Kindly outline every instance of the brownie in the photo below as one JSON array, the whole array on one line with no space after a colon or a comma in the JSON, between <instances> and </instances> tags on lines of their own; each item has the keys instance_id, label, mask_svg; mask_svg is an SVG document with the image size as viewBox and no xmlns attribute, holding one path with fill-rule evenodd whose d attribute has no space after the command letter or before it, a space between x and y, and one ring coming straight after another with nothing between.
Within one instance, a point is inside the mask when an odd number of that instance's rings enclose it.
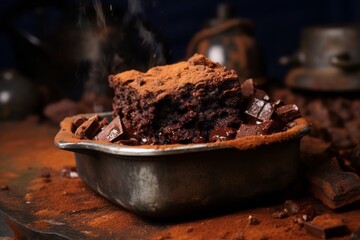
<instances>
[{"instance_id":1,"label":"brownie","mask_svg":"<svg viewBox=\"0 0 360 240\"><path fill-rule=\"evenodd\" d=\"M209 141L209 133L215 128L222 127L231 128L236 131L241 123L240 116L243 111L240 83L236 74L233 70L228 70L220 65L211 61L202 55L196 54L188 60L170 65L155 67L144 73L134 70L128 71L109 77L110 86L116 91L113 104L114 116L120 115L125 128L129 135L139 140L143 144L195 143Z\"/></svg>"}]
</instances>

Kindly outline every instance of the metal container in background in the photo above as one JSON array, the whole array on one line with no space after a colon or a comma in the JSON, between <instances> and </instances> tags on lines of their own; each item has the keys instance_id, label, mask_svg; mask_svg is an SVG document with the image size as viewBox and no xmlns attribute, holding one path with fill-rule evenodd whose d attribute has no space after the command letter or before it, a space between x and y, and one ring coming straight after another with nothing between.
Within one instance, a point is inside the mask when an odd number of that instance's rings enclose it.
<instances>
[{"instance_id":1,"label":"metal container in background","mask_svg":"<svg viewBox=\"0 0 360 240\"><path fill-rule=\"evenodd\" d=\"M26 117L27 115L35 113L38 101L36 93L36 89L33 83L29 80L14 70L9 69L0 72L0 120L20 120Z\"/></svg>"},{"instance_id":2,"label":"metal container in background","mask_svg":"<svg viewBox=\"0 0 360 240\"><path fill-rule=\"evenodd\" d=\"M281 58L279 63L286 64L298 64L301 66L293 68L288 74L285 81L287 86L300 89L322 91L360 91L360 25L348 25L346 26L317 26L304 29L302 33L300 50L291 56Z\"/></svg>"},{"instance_id":3,"label":"metal container in background","mask_svg":"<svg viewBox=\"0 0 360 240\"><path fill-rule=\"evenodd\" d=\"M187 54L187 58L189 58L195 53L203 54L213 61L236 71L241 81L251 78L259 85L265 84L265 71L264 62L254 37L254 30L252 22L247 19L234 17L233 8L229 5L224 3L217 6L217 17L213 19L210 19L204 29L195 34L188 45Z\"/></svg>"}]
</instances>

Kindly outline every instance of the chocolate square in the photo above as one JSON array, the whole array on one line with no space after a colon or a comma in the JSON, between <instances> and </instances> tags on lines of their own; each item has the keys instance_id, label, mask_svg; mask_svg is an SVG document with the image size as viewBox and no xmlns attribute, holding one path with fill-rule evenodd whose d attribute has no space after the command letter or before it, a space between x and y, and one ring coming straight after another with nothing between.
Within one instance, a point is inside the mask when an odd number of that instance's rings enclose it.
<instances>
[{"instance_id":1,"label":"chocolate square","mask_svg":"<svg viewBox=\"0 0 360 240\"><path fill-rule=\"evenodd\" d=\"M110 142L114 142L119 140L125 136L125 134L123 126L121 120L119 116L118 116L112 120L96 137L97 140L107 141Z\"/></svg>"}]
</instances>

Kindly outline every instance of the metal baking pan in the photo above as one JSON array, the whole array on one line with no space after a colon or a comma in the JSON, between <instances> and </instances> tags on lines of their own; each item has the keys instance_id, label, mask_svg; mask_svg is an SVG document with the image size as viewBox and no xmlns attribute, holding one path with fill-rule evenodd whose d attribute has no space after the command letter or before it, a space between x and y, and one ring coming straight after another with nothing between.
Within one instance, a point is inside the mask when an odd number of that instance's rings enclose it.
<instances>
[{"instance_id":1,"label":"metal baking pan","mask_svg":"<svg viewBox=\"0 0 360 240\"><path fill-rule=\"evenodd\" d=\"M76 165L80 178L95 191L111 201L133 212L144 216L157 217L172 217L229 205L251 200L257 197L284 189L292 183L297 174L298 164L300 139L310 130L307 122L303 118L295 120L297 125L284 132L265 136L253 136L217 143L179 145L145 146L128 146L91 140L79 140L71 131L74 117L65 118L61 124L61 129L55 138L55 145L61 149L75 152ZM100 113L101 117L110 117L112 113Z\"/></svg>"}]
</instances>

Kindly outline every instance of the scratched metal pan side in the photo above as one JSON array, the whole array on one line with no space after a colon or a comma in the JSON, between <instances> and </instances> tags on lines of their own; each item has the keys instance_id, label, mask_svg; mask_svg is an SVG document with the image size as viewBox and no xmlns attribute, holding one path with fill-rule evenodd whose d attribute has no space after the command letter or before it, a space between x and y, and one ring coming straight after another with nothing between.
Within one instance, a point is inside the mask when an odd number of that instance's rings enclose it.
<instances>
[{"instance_id":1,"label":"scratched metal pan side","mask_svg":"<svg viewBox=\"0 0 360 240\"><path fill-rule=\"evenodd\" d=\"M190 214L196 211L205 210L241 203L272 192L282 190L291 184L297 174L300 139L295 139L282 143L276 143L263 146L255 150L243 150L227 148L214 150L210 152L184 153L170 156L144 156L140 157L116 155L90 150L75 153L76 163L79 175L92 189L111 201L127 209L140 215L152 217L173 217Z\"/></svg>"}]
</instances>

